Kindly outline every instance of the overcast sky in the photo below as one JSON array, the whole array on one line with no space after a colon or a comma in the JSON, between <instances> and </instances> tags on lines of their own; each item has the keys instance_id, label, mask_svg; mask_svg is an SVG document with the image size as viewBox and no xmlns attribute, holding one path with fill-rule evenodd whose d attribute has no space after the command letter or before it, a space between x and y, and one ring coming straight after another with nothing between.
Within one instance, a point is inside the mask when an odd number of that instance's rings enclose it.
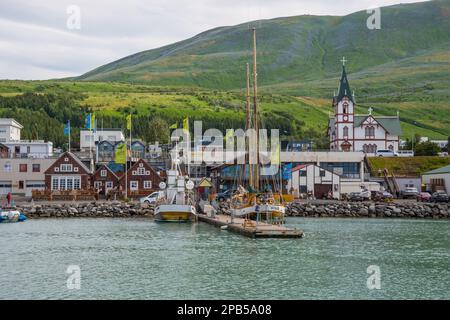
<instances>
[{"instance_id":1,"label":"overcast sky","mask_svg":"<svg viewBox=\"0 0 450 320\"><path fill-rule=\"evenodd\" d=\"M215 27L233 25L253 20L305 14L322 15L343 15L373 7L402 3L419 2L415 0L32 0L0 0L0 79L47 79L79 75L101 65L140 51L155 48L181 40ZM69 17L67 10L73 4L80 8L80 29L69 29L66 24Z\"/></svg>"}]
</instances>

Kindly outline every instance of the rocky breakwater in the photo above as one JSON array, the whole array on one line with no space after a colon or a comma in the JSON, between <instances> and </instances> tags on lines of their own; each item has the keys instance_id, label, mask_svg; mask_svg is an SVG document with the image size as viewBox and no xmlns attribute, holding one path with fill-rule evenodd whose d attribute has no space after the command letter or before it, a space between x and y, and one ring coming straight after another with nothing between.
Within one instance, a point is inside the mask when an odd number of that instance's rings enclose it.
<instances>
[{"instance_id":1,"label":"rocky breakwater","mask_svg":"<svg viewBox=\"0 0 450 320\"><path fill-rule=\"evenodd\" d=\"M29 218L48 218L52 217L57 218L99 217L152 217L154 213L153 207L136 203L112 202L91 202L87 203L75 203L53 204L35 204L19 205L15 207Z\"/></svg>"},{"instance_id":2,"label":"rocky breakwater","mask_svg":"<svg viewBox=\"0 0 450 320\"><path fill-rule=\"evenodd\" d=\"M286 207L286 216L299 217L343 217L388 218L418 218L441 219L450 219L450 203L420 203L412 202L390 203L356 202L311 203L293 202Z\"/></svg>"}]
</instances>

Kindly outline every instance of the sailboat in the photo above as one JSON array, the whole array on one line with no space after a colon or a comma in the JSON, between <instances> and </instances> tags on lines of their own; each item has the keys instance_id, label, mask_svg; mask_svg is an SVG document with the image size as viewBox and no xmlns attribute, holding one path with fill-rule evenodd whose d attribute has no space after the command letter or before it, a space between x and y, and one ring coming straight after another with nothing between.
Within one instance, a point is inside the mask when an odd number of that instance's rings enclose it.
<instances>
[{"instance_id":1,"label":"sailboat","mask_svg":"<svg viewBox=\"0 0 450 320\"><path fill-rule=\"evenodd\" d=\"M194 183L190 180L188 176L184 176L180 167L180 160L178 156L178 150L175 150L172 154L171 169L167 171L167 184L162 181L159 187L164 191L164 197L157 202L155 210L155 221L160 222L188 222L195 221L197 216L193 194Z\"/></svg>"},{"instance_id":2,"label":"sailboat","mask_svg":"<svg viewBox=\"0 0 450 320\"><path fill-rule=\"evenodd\" d=\"M253 108L251 108L250 95L250 73L249 66L247 63L246 125L246 129L255 129L256 135L256 164L250 164L250 146L248 142L246 144L246 158L245 164L241 165L240 174L238 178L238 192L231 198L231 213L232 217L239 217L258 221L262 221L275 224L280 224L284 223L285 207L283 203L282 190L281 175L261 177L261 169L259 149L260 140L259 135L259 128L261 124L259 116L257 90L256 29L253 27ZM280 164L278 164L278 171L280 174ZM262 186L262 182L266 182L265 186ZM267 186L271 186L270 190Z\"/></svg>"}]
</instances>

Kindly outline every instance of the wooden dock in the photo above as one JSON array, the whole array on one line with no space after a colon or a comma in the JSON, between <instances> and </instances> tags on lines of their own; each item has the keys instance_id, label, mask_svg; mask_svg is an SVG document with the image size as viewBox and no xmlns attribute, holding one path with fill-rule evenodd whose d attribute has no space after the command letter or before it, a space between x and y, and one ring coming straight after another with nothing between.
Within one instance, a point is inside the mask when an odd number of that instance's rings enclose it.
<instances>
[{"instance_id":1,"label":"wooden dock","mask_svg":"<svg viewBox=\"0 0 450 320\"><path fill-rule=\"evenodd\" d=\"M253 238L303 238L303 231L298 229L290 228L280 225L273 225L271 224L253 221L249 221L242 218L233 218L233 222L230 216L224 215L217 215L210 217L203 214L198 214L198 220L215 226L220 228L226 225L226 230L232 232Z\"/></svg>"}]
</instances>

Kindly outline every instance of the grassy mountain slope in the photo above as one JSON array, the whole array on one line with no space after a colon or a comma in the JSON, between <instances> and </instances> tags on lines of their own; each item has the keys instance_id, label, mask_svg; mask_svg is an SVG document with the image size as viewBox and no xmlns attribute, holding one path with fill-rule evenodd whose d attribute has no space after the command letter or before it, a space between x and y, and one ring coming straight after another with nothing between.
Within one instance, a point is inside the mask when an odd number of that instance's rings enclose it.
<instances>
[{"instance_id":1,"label":"grassy mountain slope","mask_svg":"<svg viewBox=\"0 0 450 320\"><path fill-rule=\"evenodd\" d=\"M359 12L343 17L321 16L294 16L213 29L186 40L164 47L135 54L98 68L79 77L78 80L119 81L160 85L170 85L195 86L218 89L234 89L243 87L245 63L250 61L251 47L251 36L248 25L258 25L259 81L261 85L278 84L284 82L317 80L337 75L340 69L339 59L343 56L348 57L350 69L355 72L415 55L419 52L450 43L450 0L434 1L384 7L381 11L381 30L369 30L366 26L366 21L369 16L366 12Z\"/></svg>"}]
</instances>

